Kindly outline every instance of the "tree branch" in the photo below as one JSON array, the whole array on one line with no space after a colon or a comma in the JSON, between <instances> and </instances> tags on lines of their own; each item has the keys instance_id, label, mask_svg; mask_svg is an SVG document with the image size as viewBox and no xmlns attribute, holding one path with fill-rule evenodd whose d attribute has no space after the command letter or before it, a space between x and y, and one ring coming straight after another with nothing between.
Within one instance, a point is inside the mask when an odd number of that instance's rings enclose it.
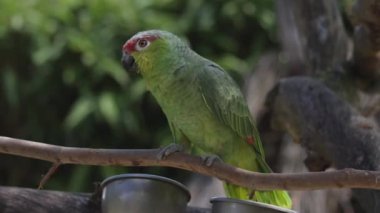
<instances>
[{"instance_id":1,"label":"tree branch","mask_svg":"<svg viewBox=\"0 0 380 213\"><path fill-rule=\"evenodd\" d=\"M12 187L0 187L0 212L11 213L37 212L50 213L100 213L100 201L95 201L91 199L91 195L86 193L73 193L63 192L44 190L40 190L24 188Z\"/></svg>"},{"instance_id":2,"label":"tree branch","mask_svg":"<svg viewBox=\"0 0 380 213\"><path fill-rule=\"evenodd\" d=\"M295 77L283 79L279 82L275 90L272 91L269 103L272 113L273 122L277 127L289 133L293 138L297 142L307 149L317 154L326 162L331 163L336 169L350 168L380 171L380 132L378 126L372 121L364 117L348 103L338 96L321 82L307 77ZM353 194L364 210L369 213L380 212L380 191L367 189L354 189Z\"/></svg>"},{"instance_id":3,"label":"tree branch","mask_svg":"<svg viewBox=\"0 0 380 213\"><path fill-rule=\"evenodd\" d=\"M295 141L299 143L308 149L316 152L329 161L338 169L347 168L352 168L370 170L380 170L380 148L378 145L380 138L379 130L375 124L370 120L363 117L352 107L348 103L338 96L321 82L307 77L294 77L281 80L273 92L272 90L270 107L273 112L274 123L277 123L277 128L280 128L291 134Z\"/></svg>"},{"instance_id":4,"label":"tree branch","mask_svg":"<svg viewBox=\"0 0 380 213\"><path fill-rule=\"evenodd\" d=\"M353 18L354 24L356 24L354 36L354 42L355 46L354 57L355 66L356 66L355 72L359 74L374 83L378 82L380 78L380 2L377 0L357 0L353 8Z\"/></svg>"},{"instance_id":5,"label":"tree branch","mask_svg":"<svg viewBox=\"0 0 380 213\"><path fill-rule=\"evenodd\" d=\"M317 172L293 174L264 174L245 170L233 167L224 163L216 162L212 167L208 167L203 164L201 158L184 153L175 153L164 160L157 160L157 155L160 149L142 150L101 149L79 148L65 147L11 138L5 137L0 137L0 152L15 155L33 158L63 164L99 165L142 166L165 166L178 168L216 177L220 179L234 184L259 190L279 189L296 190L309 190L327 188L341 188L345 187L356 188L369 188L380 189L380 172L366 171L362 171L351 169L346 169L339 171Z\"/></svg>"},{"instance_id":6,"label":"tree branch","mask_svg":"<svg viewBox=\"0 0 380 213\"><path fill-rule=\"evenodd\" d=\"M305 73L311 75L323 75L331 70L336 66L348 59L351 53L351 46L350 41L345 31L338 7L337 1L325 0L316 1L312 0L284 0L282 1L276 1L277 18L279 25L279 38L283 46L285 59L297 70L292 72L301 73Z\"/></svg>"}]
</instances>

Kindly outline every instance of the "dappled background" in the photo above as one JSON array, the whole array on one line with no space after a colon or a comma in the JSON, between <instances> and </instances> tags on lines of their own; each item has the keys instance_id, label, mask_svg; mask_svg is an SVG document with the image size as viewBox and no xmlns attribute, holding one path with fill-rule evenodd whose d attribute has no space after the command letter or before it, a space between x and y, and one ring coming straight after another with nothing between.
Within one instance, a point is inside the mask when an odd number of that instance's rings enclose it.
<instances>
[{"instance_id":1,"label":"dappled background","mask_svg":"<svg viewBox=\"0 0 380 213\"><path fill-rule=\"evenodd\" d=\"M200 0L182 1L172 0L73 0L61 1L27 0L22 1L0 0L0 135L38 141L65 146L99 148L154 148L171 143L171 136L165 117L153 98L145 89L143 81L136 75L130 75L123 70L120 63L122 44L131 36L139 31L155 28L174 32L189 42L194 50L221 65L243 86L248 76L253 73L262 55L280 48L277 36L274 2L267 0L240 0L234 1L220 0L214 1ZM100 167L66 165L60 167L45 186L46 189L69 191L93 191L94 184L112 175L129 172L143 172L163 175L188 183L191 173L174 169L153 167L149 168ZM36 187L41 177L50 167L50 163L24 158L0 155L0 185ZM282 151L284 156L299 155L295 145L290 147L286 146ZM270 160L272 167L279 171L278 160ZM342 12L349 2L342 2ZM291 167L288 171L298 170ZM269 153L273 148L267 147Z\"/></svg>"},{"instance_id":2,"label":"dappled background","mask_svg":"<svg viewBox=\"0 0 380 213\"><path fill-rule=\"evenodd\" d=\"M1 113L0 134L8 136L68 146L116 148L151 148L171 143L171 136L165 117L151 95L146 92L143 81L137 76L129 76L122 68L120 62L122 44L136 32L154 28L165 29L186 38L197 52L219 63L238 78L249 71L258 55L267 48L275 48L273 1L208 1L204 0L188 1L161 0L65 1L26 1L0 0L0 69L1 91L0 108ZM91 190L92 182L101 180L110 175L129 171L128 168L63 166L49 182L46 188L80 191ZM0 180L2 185L36 186L41 175L48 169L49 165L43 162L5 156L1 156L0 167ZM164 170L156 168L147 171L167 175Z\"/></svg>"}]
</instances>

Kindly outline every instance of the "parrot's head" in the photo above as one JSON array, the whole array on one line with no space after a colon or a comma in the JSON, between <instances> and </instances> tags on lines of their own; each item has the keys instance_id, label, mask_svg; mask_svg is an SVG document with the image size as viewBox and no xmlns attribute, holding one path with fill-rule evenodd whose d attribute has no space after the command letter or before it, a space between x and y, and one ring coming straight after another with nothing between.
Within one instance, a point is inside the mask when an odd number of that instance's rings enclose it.
<instances>
[{"instance_id":1,"label":"parrot's head","mask_svg":"<svg viewBox=\"0 0 380 213\"><path fill-rule=\"evenodd\" d=\"M170 64L173 59L178 57L178 50L182 50L187 48L187 44L182 41L176 36L169 32L158 30L151 30L140 32L131 37L128 41L126 41L122 48L123 55L122 58L122 63L124 67L127 71L136 71L141 73L154 71L158 66L162 65L166 65Z\"/></svg>"}]
</instances>

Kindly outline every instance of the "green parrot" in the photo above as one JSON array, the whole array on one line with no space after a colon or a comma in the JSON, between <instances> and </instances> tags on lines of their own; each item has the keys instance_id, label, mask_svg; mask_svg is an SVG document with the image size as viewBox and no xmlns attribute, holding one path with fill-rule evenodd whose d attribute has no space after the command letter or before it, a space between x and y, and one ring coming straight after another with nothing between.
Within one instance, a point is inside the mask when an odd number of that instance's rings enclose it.
<instances>
[{"instance_id":1,"label":"green parrot","mask_svg":"<svg viewBox=\"0 0 380 213\"><path fill-rule=\"evenodd\" d=\"M253 171L269 173L271 170L265 161L264 153L258 132L255 126L244 98L238 86L228 74L217 64L197 54L188 45L175 35L169 32L158 30L150 30L137 33L124 44L122 49L123 53L122 62L124 67L129 71L134 70L141 74L149 90L158 102L166 116L175 142L184 140L188 142L193 150L197 150L203 153L216 155L225 162L238 167ZM241 199L250 199L291 209L292 202L287 192L279 190L271 191L255 191L242 187L225 183L226 194L230 197ZM167 155L178 149L169 146L162 155Z\"/></svg>"}]
</instances>

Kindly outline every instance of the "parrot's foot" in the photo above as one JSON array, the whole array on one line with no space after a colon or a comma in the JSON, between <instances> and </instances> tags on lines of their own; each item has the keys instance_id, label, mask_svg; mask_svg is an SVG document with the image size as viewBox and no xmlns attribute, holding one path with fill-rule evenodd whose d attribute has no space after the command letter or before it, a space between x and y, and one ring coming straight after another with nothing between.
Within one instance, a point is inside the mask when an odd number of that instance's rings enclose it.
<instances>
[{"instance_id":1,"label":"parrot's foot","mask_svg":"<svg viewBox=\"0 0 380 213\"><path fill-rule=\"evenodd\" d=\"M157 158L158 160L162 160L166 158L168 156L176 152L180 152L184 150L184 147L182 145L173 143L160 149L159 153L157 154Z\"/></svg>"},{"instance_id":2,"label":"parrot's foot","mask_svg":"<svg viewBox=\"0 0 380 213\"><path fill-rule=\"evenodd\" d=\"M206 156L203 156L202 158L203 164L207 166L208 167L212 166L216 161L223 162L223 161L219 156L215 155L210 155Z\"/></svg>"}]
</instances>

